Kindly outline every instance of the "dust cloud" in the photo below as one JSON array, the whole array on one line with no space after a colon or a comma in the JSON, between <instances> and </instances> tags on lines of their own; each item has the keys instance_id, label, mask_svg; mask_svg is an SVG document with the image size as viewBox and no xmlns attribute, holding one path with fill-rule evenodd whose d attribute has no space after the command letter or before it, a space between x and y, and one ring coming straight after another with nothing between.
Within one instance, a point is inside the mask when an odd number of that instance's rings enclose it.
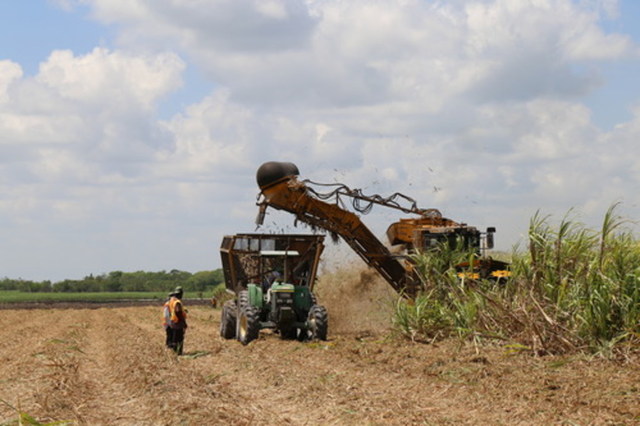
<instances>
[{"instance_id":1,"label":"dust cloud","mask_svg":"<svg viewBox=\"0 0 640 426\"><path fill-rule=\"evenodd\" d=\"M320 275L316 284L314 292L318 298L318 302L327 308L329 315L329 334L336 333L358 334L379 333L390 329L392 311L397 295L387 282L382 279L376 271L365 266L349 267L344 266L332 272L326 272Z\"/></svg>"}]
</instances>

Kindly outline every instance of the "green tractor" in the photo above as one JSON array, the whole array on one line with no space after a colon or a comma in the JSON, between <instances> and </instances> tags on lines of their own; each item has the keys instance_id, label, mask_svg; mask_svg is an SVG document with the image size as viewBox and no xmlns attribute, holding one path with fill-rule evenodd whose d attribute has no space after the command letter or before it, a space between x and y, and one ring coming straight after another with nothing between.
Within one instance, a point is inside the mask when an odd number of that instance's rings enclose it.
<instances>
[{"instance_id":1,"label":"green tractor","mask_svg":"<svg viewBox=\"0 0 640 426\"><path fill-rule=\"evenodd\" d=\"M315 339L326 340L328 329L328 317L326 309L317 303L313 290L319 259L324 247L323 243L324 237L320 235L254 234L238 234L233 236L225 236L220 248L226 289L235 296L233 300L228 301L223 305L220 326L220 336L226 339L236 339L245 345L258 338L261 329L271 329L285 339L311 340Z\"/></svg>"}]
</instances>

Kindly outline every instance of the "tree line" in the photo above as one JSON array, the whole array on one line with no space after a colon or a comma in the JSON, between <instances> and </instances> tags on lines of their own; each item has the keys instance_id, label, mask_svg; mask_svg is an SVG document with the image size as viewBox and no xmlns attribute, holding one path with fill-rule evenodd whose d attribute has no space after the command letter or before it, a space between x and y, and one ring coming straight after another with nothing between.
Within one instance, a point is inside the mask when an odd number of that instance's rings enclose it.
<instances>
[{"instance_id":1,"label":"tree line","mask_svg":"<svg viewBox=\"0 0 640 426\"><path fill-rule=\"evenodd\" d=\"M0 280L0 290L15 290L25 292L159 292L172 290L177 286L182 286L185 292L203 292L211 290L225 281L221 269L192 273L175 269L170 271L150 272L141 271L133 272L115 271L99 275L90 275L78 280L67 279L53 283L49 280L41 281L35 281L5 278Z\"/></svg>"}]
</instances>

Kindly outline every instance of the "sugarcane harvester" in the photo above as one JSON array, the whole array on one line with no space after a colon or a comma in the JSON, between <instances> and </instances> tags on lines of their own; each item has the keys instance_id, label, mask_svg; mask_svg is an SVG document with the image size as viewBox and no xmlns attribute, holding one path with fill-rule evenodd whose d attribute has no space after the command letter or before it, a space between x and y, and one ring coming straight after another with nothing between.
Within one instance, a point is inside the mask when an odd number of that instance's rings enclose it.
<instances>
[{"instance_id":1,"label":"sugarcane harvester","mask_svg":"<svg viewBox=\"0 0 640 426\"><path fill-rule=\"evenodd\" d=\"M400 193L384 198L378 195L366 196L359 190L353 190L341 184L321 184L298 179L299 171L295 164L284 162L266 162L257 170L257 182L261 192L258 197L259 214L256 223L262 225L268 207L292 213L298 221L340 237L370 266L374 268L397 292L407 297L415 297L422 287L410 256L393 254L362 222L356 214L346 209L342 197L351 198L354 209L361 213L367 213L375 204L399 210L419 217L402 219L388 227L387 234L391 245L403 244L407 253L430 249L442 243L453 245L462 240L465 249L476 250L479 255L486 249L493 247L493 234L496 228L490 227L484 233L474 227L443 217L437 209L422 209L417 207L415 200ZM479 256L471 266L473 278L483 278L508 276L507 263ZM321 193L313 188L318 185L335 187L328 193ZM409 206L403 206L400 202L406 202ZM330 198L336 202L329 203Z\"/></svg>"}]
</instances>

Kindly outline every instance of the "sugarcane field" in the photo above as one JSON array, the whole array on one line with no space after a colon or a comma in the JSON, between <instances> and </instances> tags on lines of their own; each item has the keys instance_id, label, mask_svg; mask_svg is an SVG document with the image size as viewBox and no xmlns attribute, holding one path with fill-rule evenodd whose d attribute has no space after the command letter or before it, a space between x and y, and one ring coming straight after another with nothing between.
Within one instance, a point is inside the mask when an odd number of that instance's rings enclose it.
<instances>
[{"instance_id":1,"label":"sugarcane field","mask_svg":"<svg viewBox=\"0 0 640 426\"><path fill-rule=\"evenodd\" d=\"M638 353L609 358L578 354L536 357L518 348L448 339L429 344L415 343L393 334L389 326L393 296L385 282L362 271L343 271L318 284L318 291L333 316L327 341L302 342L283 339L266 331L248 345L219 337L220 308L187 305L190 324L186 334L184 355L178 356L164 346L164 335L161 325L161 305L125 307L78 307L0 310L0 331L4 344L0 346L0 424L44 424L55 421L86 425L259 424L633 424L638 420L640 371Z\"/></svg>"}]
</instances>

